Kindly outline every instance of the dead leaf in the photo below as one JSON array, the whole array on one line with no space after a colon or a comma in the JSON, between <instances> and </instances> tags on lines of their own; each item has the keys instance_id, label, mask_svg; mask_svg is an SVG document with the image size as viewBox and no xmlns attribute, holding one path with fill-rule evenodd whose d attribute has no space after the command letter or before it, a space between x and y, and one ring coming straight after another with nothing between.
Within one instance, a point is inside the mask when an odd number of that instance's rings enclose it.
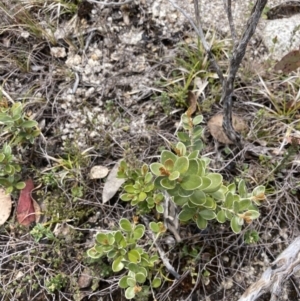
<instances>
[{"instance_id":1,"label":"dead leaf","mask_svg":"<svg viewBox=\"0 0 300 301\"><path fill-rule=\"evenodd\" d=\"M98 165L99 166L95 166L91 168L90 173L90 179L100 179L106 177L109 171L109 169L108 168L104 166Z\"/></svg>"},{"instance_id":2,"label":"dead leaf","mask_svg":"<svg viewBox=\"0 0 300 301\"><path fill-rule=\"evenodd\" d=\"M31 196L31 193L34 188L34 185L32 179L28 179L25 183L26 184L25 188L21 190L20 195L18 202L17 209L17 219L20 224L26 226L30 225L31 223L35 221L35 212Z\"/></svg>"},{"instance_id":3,"label":"dead leaf","mask_svg":"<svg viewBox=\"0 0 300 301\"><path fill-rule=\"evenodd\" d=\"M105 203L107 202L114 196L121 186L125 181L125 179L123 179L117 178L117 175L119 167L120 162L121 161L117 162L109 174L106 181L104 185L102 196L102 202Z\"/></svg>"},{"instance_id":4,"label":"dead leaf","mask_svg":"<svg viewBox=\"0 0 300 301\"><path fill-rule=\"evenodd\" d=\"M295 50L290 52L286 55L274 66L274 70L277 71L282 70L282 72L287 73L297 70L300 66L300 50Z\"/></svg>"},{"instance_id":5,"label":"dead leaf","mask_svg":"<svg viewBox=\"0 0 300 301\"><path fill-rule=\"evenodd\" d=\"M194 112L196 111L197 107L197 99L194 93L190 91L188 93L188 97L187 101L189 105L188 109L186 113L188 117L191 117Z\"/></svg>"},{"instance_id":6,"label":"dead leaf","mask_svg":"<svg viewBox=\"0 0 300 301\"><path fill-rule=\"evenodd\" d=\"M10 194L6 194L5 190L1 188L0 189L0 209L1 207L0 214L0 225L3 225L9 217L11 212L12 204L11 198Z\"/></svg>"},{"instance_id":7,"label":"dead leaf","mask_svg":"<svg viewBox=\"0 0 300 301\"><path fill-rule=\"evenodd\" d=\"M225 144L232 144L232 142L226 135L222 126L223 120L223 113L219 113L215 115L208 121L208 128L212 136L219 142ZM235 131L240 133L248 130L248 127L244 120L238 116L234 114L232 116L232 124Z\"/></svg>"}]
</instances>

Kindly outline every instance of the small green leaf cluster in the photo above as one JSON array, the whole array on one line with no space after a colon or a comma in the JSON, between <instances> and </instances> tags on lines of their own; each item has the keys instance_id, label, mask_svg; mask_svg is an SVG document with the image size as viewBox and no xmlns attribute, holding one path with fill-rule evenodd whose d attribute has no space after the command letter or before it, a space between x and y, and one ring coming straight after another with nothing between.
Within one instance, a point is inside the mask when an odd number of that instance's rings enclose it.
<instances>
[{"instance_id":1,"label":"small green leaf cluster","mask_svg":"<svg viewBox=\"0 0 300 301\"><path fill-rule=\"evenodd\" d=\"M49 228L45 227L45 225L38 223L34 226L34 227L30 232L30 233L36 242L39 242L41 239L46 238L51 241L55 240L55 237L53 233Z\"/></svg>"},{"instance_id":2,"label":"small green leaf cluster","mask_svg":"<svg viewBox=\"0 0 300 301\"><path fill-rule=\"evenodd\" d=\"M163 213L164 210L163 205L164 197L162 193L154 193L154 185L153 176L151 172L149 172L149 168L147 164L143 164L141 168L133 170L129 167L125 161L121 161L119 170L118 177L127 179L126 184L124 187L125 192L120 196L121 200L128 202L133 206L138 206L141 212L145 213L150 211L154 207L159 213Z\"/></svg>"},{"instance_id":3,"label":"small green leaf cluster","mask_svg":"<svg viewBox=\"0 0 300 301\"><path fill-rule=\"evenodd\" d=\"M22 170L21 169L20 165L16 163L14 156L12 155L12 151L11 146L6 143L5 142L0 152L0 185L6 188L6 193L10 193L12 192L14 188L21 189L25 188L25 183L23 182L19 182L19 177L15 174L18 173Z\"/></svg>"},{"instance_id":4,"label":"small green leaf cluster","mask_svg":"<svg viewBox=\"0 0 300 301\"><path fill-rule=\"evenodd\" d=\"M21 166L17 163L15 158L12 153L12 146L14 146L30 142L33 143L35 138L40 134L40 130L37 127L37 122L32 120L28 120L23 112L23 108L21 103L18 102L13 104L11 108L0 108L0 128L3 133L5 133L10 140L4 144L0 152L0 185L6 188L7 193L12 192L14 188L21 189L25 187L25 183L21 182L18 182L17 174L21 172Z\"/></svg>"},{"instance_id":5,"label":"small green leaf cluster","mask_svg":"<svg viewBox=\"0 0 300 301\"><path fill-rule=\"evenodd\" d=\"M141 224L131 223L128 219L122 218L119 222L119 230L115 231L110 231L106 233L98 233L96 237L94 248L89 249L87 253L90 258L100 258L105 256L112 261L112 268L113 272L119 272L124 269L127 270L127 274L122 277L119 282L119 286L125 289L125 296L127 299L131 299L135 297L135 295L142 291L144 285L147 280L151 282L152 287L159 287L161 283L160 277L152 277L156 262L159 258L156 253L150 254L150 250L147 251L136 243L144 236L145 230L145 226Z\"/></svg>"},{"instance_id":6,"label":"small green leaf cluster","mask_svg":"<svg viewBox=\"0 0 300 301\"><path fill-rule=\"evenodd\" d=\"M65 275L59 274L58 274L46 281L45 285L47 290L51 293L53 293L60 290L64 287L65 287L67 283L67 279Z\"/></svg>"},{"instance_id":7,"label":"small green leaf cluster","mask_svg":"<svg viewBox=\"0 0 300 301\"><path fill-rule=\"evenodd\" d=\"M13 136L10 143L16 145L21 143L28 142L33 143L35 138L40 134L40 130L37 128L38 124L35 120L29 120L24 113L22 104L19 102L12 104L12 107L3 109L3 107L0 111L0 123L4 125L2 130Z\"/></svg>"},{"instance_id":8,"label":"small green leaf cluster","mask_svg":"<svg viewBox=\"0 0 300 301\"><path fill-rule=\"evenodd\" d=\"M258 242L259 240L259 233L255 230L249 230L245 232L244 236L244 240L246 244L254 244Z\"/></svg>"}]
</instances>

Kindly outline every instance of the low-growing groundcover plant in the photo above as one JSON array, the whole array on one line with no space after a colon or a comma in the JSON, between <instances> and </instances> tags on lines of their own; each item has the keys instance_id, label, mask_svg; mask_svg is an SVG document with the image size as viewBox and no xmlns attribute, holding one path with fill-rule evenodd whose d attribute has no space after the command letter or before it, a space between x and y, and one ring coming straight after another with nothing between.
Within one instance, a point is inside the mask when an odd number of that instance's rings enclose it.
<instances>
[{"instance_id":1,"label":"low-growing groundcover plant","mask_svg":"<svg viewBox=\"0 0 300 301\"><path fill-rule=\"evenodd\" d=\"M11 107L5 106L0 106L0 130L7 138L0 151L0 185L4 187L8 193L12 192L15 188L20 189L25 188L25 183L20 181L21 166L16 158L13 154L13 150L18 146L26 147L24 146L29 143L33 144L34 140L40 133L37 122L28 118L23 110L23 106L20 102L16 102Z\"/></svg>"},{"instance_id":2,"label":"low-growing groundcover plant","mask_svg":"<svg viewBox=\"0 0 300 301\"><path fill-rule=\"evenodd\" d=\"M221 223L230 222L230 227L234 233L239 233L245 223L249 224L260 215L258 207L265 198L265 186L255 187L252 192L248 192L244 180L239 180L237 185L233 183L225 185L221 174L210 172L208 168L209 164L209 159L200 155L203 145L201 138L204 130L200 124L204 118L200 115L192 118L189 110L181 117L181 123L184 131L177 132L179 142L172 147L172 151L166 150L162 151L160 161L148 165L144 163L140 169L132 168L123 160L120 165L118 177L126 179L124 186L124 192L120 197L122 201L129 202L133 206L137 206L137 214L142 215L150 212L155 208L158 214L164 212L164 201L165 195L170 196L173 203L181 210L178 217L182 223L195 222L199 229L205 229L210 221L215 220ZM161 286L161 279L158 275L162 273L158 263L160 258L150 245L143 240L145 233L145 227L134 220L132 224L128 219L120 219L119 224L119 229L97 234L95 246L88 251L89 256L95 258L107 257L112 263L112 270L117 273L127 271L120 277L119 286L125 289L125 298L132 299L144 289L155 288ZM152 238L166 231L163 223L151 222L148 230L153 232ZM258 240L247 237L247 243Z\"/></svg>"}]
</instances>

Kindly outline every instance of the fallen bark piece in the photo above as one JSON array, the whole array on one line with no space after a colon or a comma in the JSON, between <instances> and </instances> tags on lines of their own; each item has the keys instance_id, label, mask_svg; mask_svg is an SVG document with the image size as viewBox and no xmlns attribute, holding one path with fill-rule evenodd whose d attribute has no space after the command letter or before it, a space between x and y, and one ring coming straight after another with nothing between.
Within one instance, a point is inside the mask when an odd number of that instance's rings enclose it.
<instances>
[{"instance_id":1,"label":"fallen bark piece","mask_svg":"<svg viewBox=\"0 0 300 301\"><path fill-rule=\"evenodd\" d=\"M262 275L260 279L249 287L238 301L254 301L260 296L268 292L272 293L270 301L280 300L278 297L281 295L282 285L284 281L285 281L299 270L300 270L300 235L283 251L271 265Z\"/></svg>"},{"instance_id":2,"label":"fallen bark piece","mask_svg":"<svg viewBox=\"0 0 300 301\"><path fill-rule=\"evenodd\" d=\"M12 203L10 194L7 194L4 189L0 188L0 225L3 225L9 217L11 213Z\"/></svg>"},{"instance_id":3,"label":"fallen bark piece","mask_svg":"<svg viewBox=\"0 0 300 301\"><path fill-rule=\"evenodd\" d=\"M30 225L31 223L35 221L35 211L31 196L31 193L34 188L34 185L32 179L30 179L25 182L26 185L25 188L21 190L20 195L18 202L17 209L17 219L20 224L26 226Z\"/></svg>"},{"instance_id":4,"label":"fallen bark piece","mask_svg":"<svg viewBox=\"0 0 300 301\"><path fill-rule=\"evenodd\" d=\"M107 202L114 196L125 181L125 179L117 178L117 175L119 167L120 161L118 161L110 172L108 176L104 185L102 196L102 201L104 205Z\"/></svg>"}]
</instances>

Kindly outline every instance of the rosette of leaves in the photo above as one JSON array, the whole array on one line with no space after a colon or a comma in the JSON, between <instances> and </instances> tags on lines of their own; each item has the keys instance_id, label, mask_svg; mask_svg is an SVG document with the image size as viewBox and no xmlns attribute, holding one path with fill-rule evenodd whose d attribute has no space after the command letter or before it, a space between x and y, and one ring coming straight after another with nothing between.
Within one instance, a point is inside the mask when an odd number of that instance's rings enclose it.
<instances>
[{"instance_id":1,"label":"rosette of leaves","mask_svg":"<svg viewBox=\"0 0 300 301\"><path fill-rule=\"evenodd\" d=\"M124 187L125 192L120 196L121 200L125 201L129 201L132 206L137 206L144 212L148 212L154 207L159 213L163 213L163 203L164 197L162 193L155 193L154 187L153 176L149 170L149 166L144 163L141 169L134 172L130 170L126 163L122 160L119 170L118 177L127 177L128 180Z\"/></svg>"},{"instance_id":2,"label":"rosette of leaves","mask_svg":"<svg viewBox=\"0 0 300 301\"><path fill-rule=\"evenodd\" d=\"M128 271L126 275L121 278L119 282L119 286L125 289L125 295L127 299L131 299L137 294L142 291L144 283L149 280L153 287L159 287L157 277L152 278L152 275L155 269L155 263L159 258L157 254L149 254L149 250L146 250L138 245L138 241L144 236L145 230L145 226L141 224L130 223L129 219L122 218L119 222L119 230L106 233L98 233L96 236L95 245L93 248L89 249L87 253L90 258L99 258L106 256L112 263L112 268L113 272L119 272L125 269Z\"/></svg>"}]
</instances>

